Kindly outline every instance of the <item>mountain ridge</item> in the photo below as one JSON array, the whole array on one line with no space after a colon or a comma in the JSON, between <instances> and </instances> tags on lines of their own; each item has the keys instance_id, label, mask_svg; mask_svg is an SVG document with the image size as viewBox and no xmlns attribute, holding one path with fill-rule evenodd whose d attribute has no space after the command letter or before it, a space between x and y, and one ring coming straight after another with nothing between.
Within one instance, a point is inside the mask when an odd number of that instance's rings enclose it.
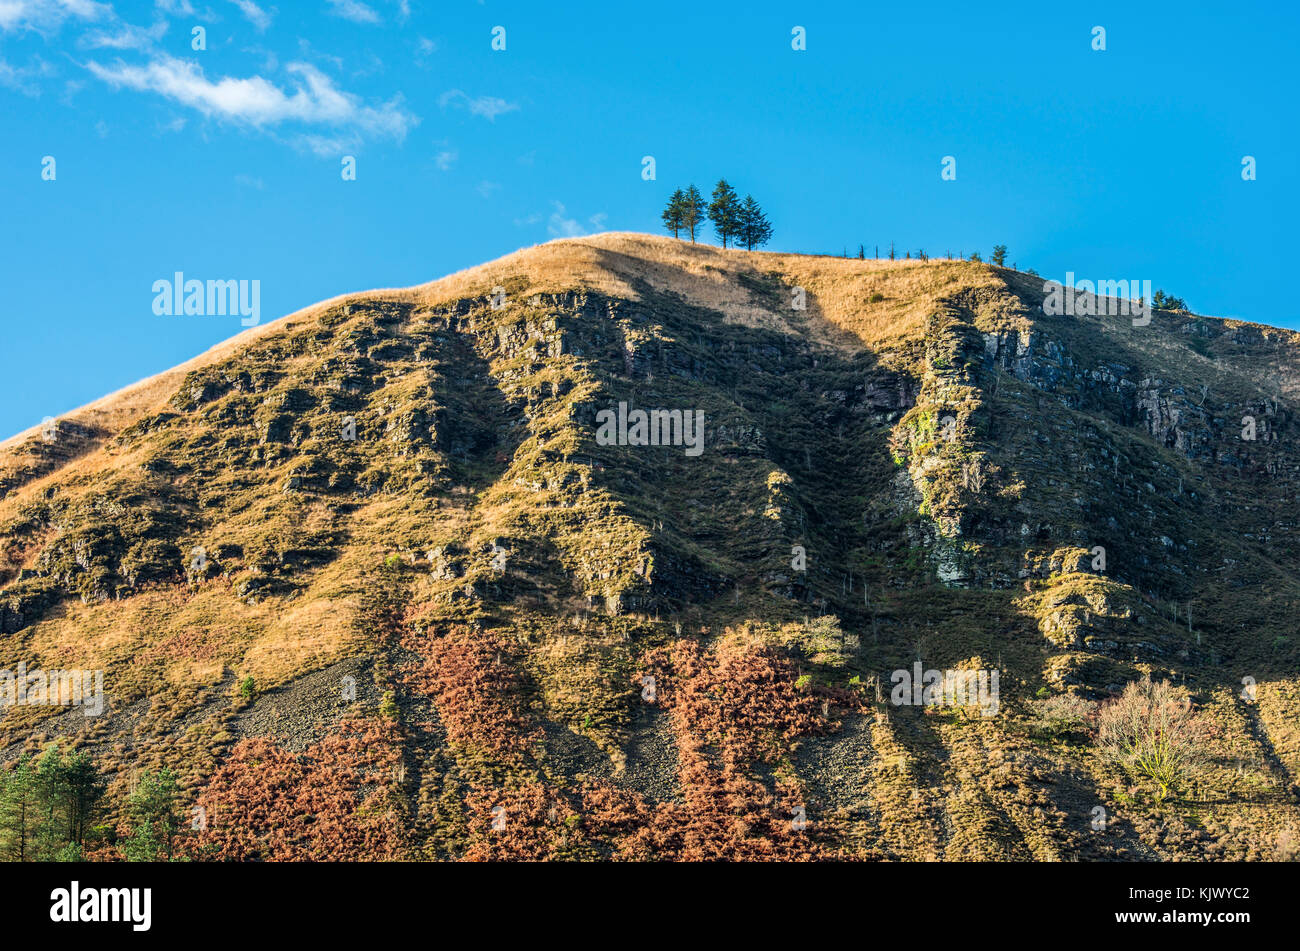
<instances>
[{"instance_id":1,"label":"mountain ridge","mask_svg":"<svg viewBox=\"0 0 1300 951\"><path fill-rule=\"evenodd\" d=\"M577 238L560 238L514 251L485 263L471 266L427 282L400 288L376 288L365 291L348 292L324 299L220 341L201 353L175 366L130 384L62 414L58 417L91 426L87 416L99 412L111 417L118 415L111 404L144 391L152 394L172 381L173 376L199 367L228 353L234 348L333 305L377 295L415 296L423 292L432 303L437 301L439 287L451 288L459 283L486 278L493 268L507 268L513 262L543 249L572 246L605 249L612 243L644 241L652 246L666 242L682 244L676 240L639 232L603 232ZM688 246L706 254L718 253L761 258L804 258L814 260L860 260L824 254L721 249L714 246L693 244ZM1229 317L1193 314L1197 318L1295 334L1281 327ZM0 440L0 453L18 444L41 433L39 424ZM947 259L932 259L939 263L954 263ZM874 264L883 263L881 258L868 259ZM923 264L918 260L907 264Z\"/></svg>"}]
</instances>

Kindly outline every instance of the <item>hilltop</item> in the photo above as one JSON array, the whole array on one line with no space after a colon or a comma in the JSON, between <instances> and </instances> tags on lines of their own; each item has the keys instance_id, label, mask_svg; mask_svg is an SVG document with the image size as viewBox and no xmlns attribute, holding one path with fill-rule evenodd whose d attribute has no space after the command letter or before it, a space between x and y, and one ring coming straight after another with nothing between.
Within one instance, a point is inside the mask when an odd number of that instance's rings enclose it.
<instances>
[{"instance_id":1,"label":"hilltop","mask_svg":"<svg viewBox=\"0 0 1300 951\"><path fill-rule=\"evenodd\" d=\"M200 855L239 858L600 858L1129 859L1293 857L1300 826L1300 652L1293 626L1300 593L1300 466L1291 401L1300 383L1300 334L1261 325L1159 310L1145 327L1125 318L1047 316L1041 277L977 262L869 260L730 250L639 234L616 233L550 242L420 286L343 295L242 333L190 362L63 417L52 441L35 429L0 445L0 668L104 670L105 713L15 705L0 720L0 760L58 741L88 751L110 779L100 849L111 853L114 821L141 773L168 767L206 819L189 844ZM1094 706L1146 676L1176 683L1208 728L1206 768L1169 799L1106 761L1085 731L1045 729L1041 704L1057 696ZM925 669L999 672L997 712L891 703L891 674L920 662ZM619 406L703 412L704 450L599 443L596 414Z\"/></svg>"}]
</instances>

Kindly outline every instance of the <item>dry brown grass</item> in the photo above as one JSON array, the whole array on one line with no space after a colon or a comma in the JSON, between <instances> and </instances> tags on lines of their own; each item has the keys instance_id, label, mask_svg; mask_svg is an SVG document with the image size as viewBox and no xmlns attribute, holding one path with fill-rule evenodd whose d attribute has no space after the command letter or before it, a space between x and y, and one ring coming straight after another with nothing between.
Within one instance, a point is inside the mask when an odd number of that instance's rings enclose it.
<instances>
[{"instance_id":1,"label":"dry brown grass","mask_svg":"<svg viewBox=\"0 0 1300 951\"><path fill-rule=\"evenodd\" d=\"M352 641L351 636L360 621L359 603L350 599L345 601L309 601L276 614L273 621L263 629L244 655L239 668L240 676L252 676L258 684L276 684L287 681L299 670L318 668L345 654Z\"/></svg>"},{"instance_id":2,"label":"dry brown grass","mask_svg":"<svg viewBox=\"0 0 1300 951\"><path fill-rule=\"evenodd\" d=\"M580 238L561 239L517 251L496 260L457 272L432 282L407 288L377 289L330 298L242 332L184 363L108 395L59 417L114 434L162 406L189 372L216 363L265 336L291 330L337 304L359 299L412 301L431 306L464 297L486 296L495 285L526 287L527 293L549 293L582 288L636 300L640 280L659 290L671 290L720 311L729 321L811 335L828 343L843 339L837 331L848 330L869 347L916 333L934 300L962 285L995 285L996 279L988 266L950 261L863 261L822 256L726 249L634 232L612 232ZM792 312L774 312L740 281L740 276L778 275L789 286L800 285L809 291L809 327ZM0 467L14 448L41 437L39 425L0 442ZM884 295L884 301L869 302L875 292Z\"/></svg>"},{"instance_id":3,"label":"dry brown grass","mask_svg":"<svg viewBox=\"0 0 1300 951\"><path fill-rule=\"evenodd\" d=\"M357 299L410 301L430 306L464 297L487 296L497 284L533 295L583 288L636 300L639 281L659 290L671 290L722 313L728 321L804 335L828 344L852 345L846 334L869 347L894 346L919 337L936 301L962 288L997 290L1003 286L1002 274L986 264L946 260L862 260L829 256L726 249L637 232L612 232L578 238L560 239L524 249L419 286L373 290L337 296L237 334L183 364L108 395L60 417L114 434L164 404L187 373L214 363L267 335L281 333L316 318L329 307ZM765 276L777 279L787 290L797 285L808 291L808 310L801 314L790 309L788 296L775 308L742 281ZM39 425L0 442L0 470L14 449L40 437ZM1227 327L1251 326L1300 347L1300 334L1228 320ZM1020 315L1007 314L1003 326L1025 330L1029 323ZM1015 282L1041 285L1039 279L1015 274Z\"/></svg>"},{"instance_id":4,"label":"dry brown grass","mask_svg":"<svg viewBox=\"0 0 1300 951\"><path fill-rule=\"evenodd\" d=\"M826 256L726 249L639 233L615 232L581 238L565 239L529 248L415 289L420 302L432 305L467 296L487 295L493 287L522 279L529 293L550 293L581 287L609 295L638 299L637 284L643 281L656 290L679 293L695 303L719 310L729 322L809 336L827 344L846 343L842 331L849 331L859 342L873 347L918 337L937 300L963 287L1000 287L995 274L988 266L957 261L858 260ZM785 287L775 306L752 290L752 280L765 277L775 278ZM808 310L801 315L790 306L790 290L797 286L808 291Z\"/></svg>"},{"instance_id":5,"label":"dry brown grass","mask_svg":"<svg viewBox=\"0 0 1300 951\"><path fill-rule=\"evenodd\" d=\"M226 582L213 580L194 590L173 588L143 592L126 600L87 605L73 600L57 607L27 634L22 657L32 669L106 669L105 689L152 692L164 683L179 686L219 683L227 669L254 678L259 687L271 687L288 681L304 670L319 668L346 654L363 632L360 604L355 597L332 597L342 567L332 566L314 578L298 606L269 601L252 604L233 598Z\"/></svg>"}]
</instances>

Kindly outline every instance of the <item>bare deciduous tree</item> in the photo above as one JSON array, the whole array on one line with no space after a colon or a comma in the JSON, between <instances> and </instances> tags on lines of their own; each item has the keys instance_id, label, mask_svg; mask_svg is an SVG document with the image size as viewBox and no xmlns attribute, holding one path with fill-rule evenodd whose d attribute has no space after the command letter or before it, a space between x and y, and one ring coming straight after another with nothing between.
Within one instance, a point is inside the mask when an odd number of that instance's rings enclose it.
<instances>
[{"instance_id":1,"label":"bare deciduous tree","mask_svg":"<svg viewBox=\"0 0 1300 951\"><path fill-rule=\"evenodd\" d=\"M1187 691L1167 683L1146 679L1129 683L1120 696L1101 707L1098 730L1098 746L1104 756L1134 776L1149 778L1159 787L1158 798L1163 800L1176 788L1192 778L1203 768L1206 760L1206 741L1212 732L1207 720L1194 712Z\"/></svg>"}]
</instances>

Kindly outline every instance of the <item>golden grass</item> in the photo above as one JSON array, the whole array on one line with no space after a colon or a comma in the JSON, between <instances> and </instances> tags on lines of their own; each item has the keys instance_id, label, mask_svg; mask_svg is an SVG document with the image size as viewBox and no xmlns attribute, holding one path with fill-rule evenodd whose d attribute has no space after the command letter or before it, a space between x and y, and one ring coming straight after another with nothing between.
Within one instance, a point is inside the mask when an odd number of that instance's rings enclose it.
<instances>
[{"instance_id":1,"label":"golden grass","mask_svg":"<svg viewBox=\"0 0 1300 951\"><path fill-rule=\"evenodd\" d=\"M805 331L831 342L834 327L849 330L870 346L916 330L929 302L969 280L993 282L992 272L980 265L943 261L862 261L825 256L743 251L631 232L612 232L580 238L561 239L517 251L496 260L457 272L432 282L407 288L374 289L323 300L275 320L245 330L180 365L116 391L60 417L115 434L165 404L187 373L216 363L265 336L285 332L314 319L332 306L360 299L406 301L430 306L464 297L488 295L494 286L525 286L527 294L559 292L582 288L636 300L636 283L642 281L659 290L671 290L717 310L736 323L778 327L793 333L800 322L765 308L739 280L739 275L781 274L791 286L797 284L810 290L809 314L835 326L814 326ZM40 425L0 441L0 466L8 452L40 436ZM872 292L886 295L879 306L866 303Z\"/></svg>"},{"instance_id":2,"label":"golden grass","mask_svg":"<svg viewBox=\"0 0 1300 951\"><path fill-rule=\"evenodd\" d=\"M338 581L326 570L298 604L286 606L277 600L248 604L234 598L224 584L212 581L195 590L145 591L125 600L87 606L75 601L65 602L32 627L23 654L29 668L106 670L105 690L113 694L118 687L141 688L152 694L163 683L177 687L219 683L228 667L242 677L252 675L260 688L285 683L304 670L319 668L346 654L361 630L359 602L356 598L322 598L320 590Z\"/></svg>"},{"instance_id":3,"label":"golden grass","mask_svg":"<svg viewBox=\"0 0 1300 951\"><path fill-rule=\"evenodd\" d=\"M871 348L919 336L938 299L963 287L1000 287L993 271L988 266L956 261L859 260L826 256L726 249L640 233L612 232L583 238L565 239L529 248L415 289L419 302L431 306L464 297L488 295L493 287L522 281L527 294L562 292L580 287L611 296L638 299L637 286L643 281L655 290L679 293L693 303L720 311L728 322L809 336L823 343L845 345L844 330ZM784 287L776 301L762 299L752 288L752 278L776 277ZM807 312L799 313L791 306L793 287L807 291Z\"/></svg>"},{"instance_id":4,"label":"golden grass","mask_svg":"<svg viewBox=\"0 0 1300 951\"><path fill-rule=\"evenodd\" d=\"M359 603L349 599L340 601L310 601L300 606L281 609L261 632L240 661L237 670L240 677L252 676L259 687L275 685L291 680L294 674L304 669L317 669L344 655L359 621Z\"/></svg>"},{"instance_id":5,"label":"golden grass","mask_svg":"<svg viewBox=\"0 0 1300 951\"><path fill-rule=\"evenodd\" d=\"M829 256L726 249L637 232L610 232L578 238L560 239L527 248L422 285L372 290L336 296L237 334L188 361L61 416L114 434L162 407L188 372L216 363L265 336L285 332L316 318L329 307L361 299L403 301L431 306L464 297L485 296L499 285L531 295L585 289L636 300L638 282L679 293L696 303L718 310L728 321L804 335L828 344L846 345L846 332L871 349L918 338L937 300L961 288L1003 288L999 273L987 264L945 260L862 260ZM808 291L808 310L800 315L785 300L777 310L756 295L741 279L774 275L788 288L799 286ZM0 470L15 449L41 436L39 425L0 442ZM1300 334L1231 320L1226 328L1251 327L1300 348ZM1027 275L1015 275L1014 282L1027 287L1042 282ZM1022 316L1015 324L1023 330L1029 322Z\"/></svg>"}]
</instances>

